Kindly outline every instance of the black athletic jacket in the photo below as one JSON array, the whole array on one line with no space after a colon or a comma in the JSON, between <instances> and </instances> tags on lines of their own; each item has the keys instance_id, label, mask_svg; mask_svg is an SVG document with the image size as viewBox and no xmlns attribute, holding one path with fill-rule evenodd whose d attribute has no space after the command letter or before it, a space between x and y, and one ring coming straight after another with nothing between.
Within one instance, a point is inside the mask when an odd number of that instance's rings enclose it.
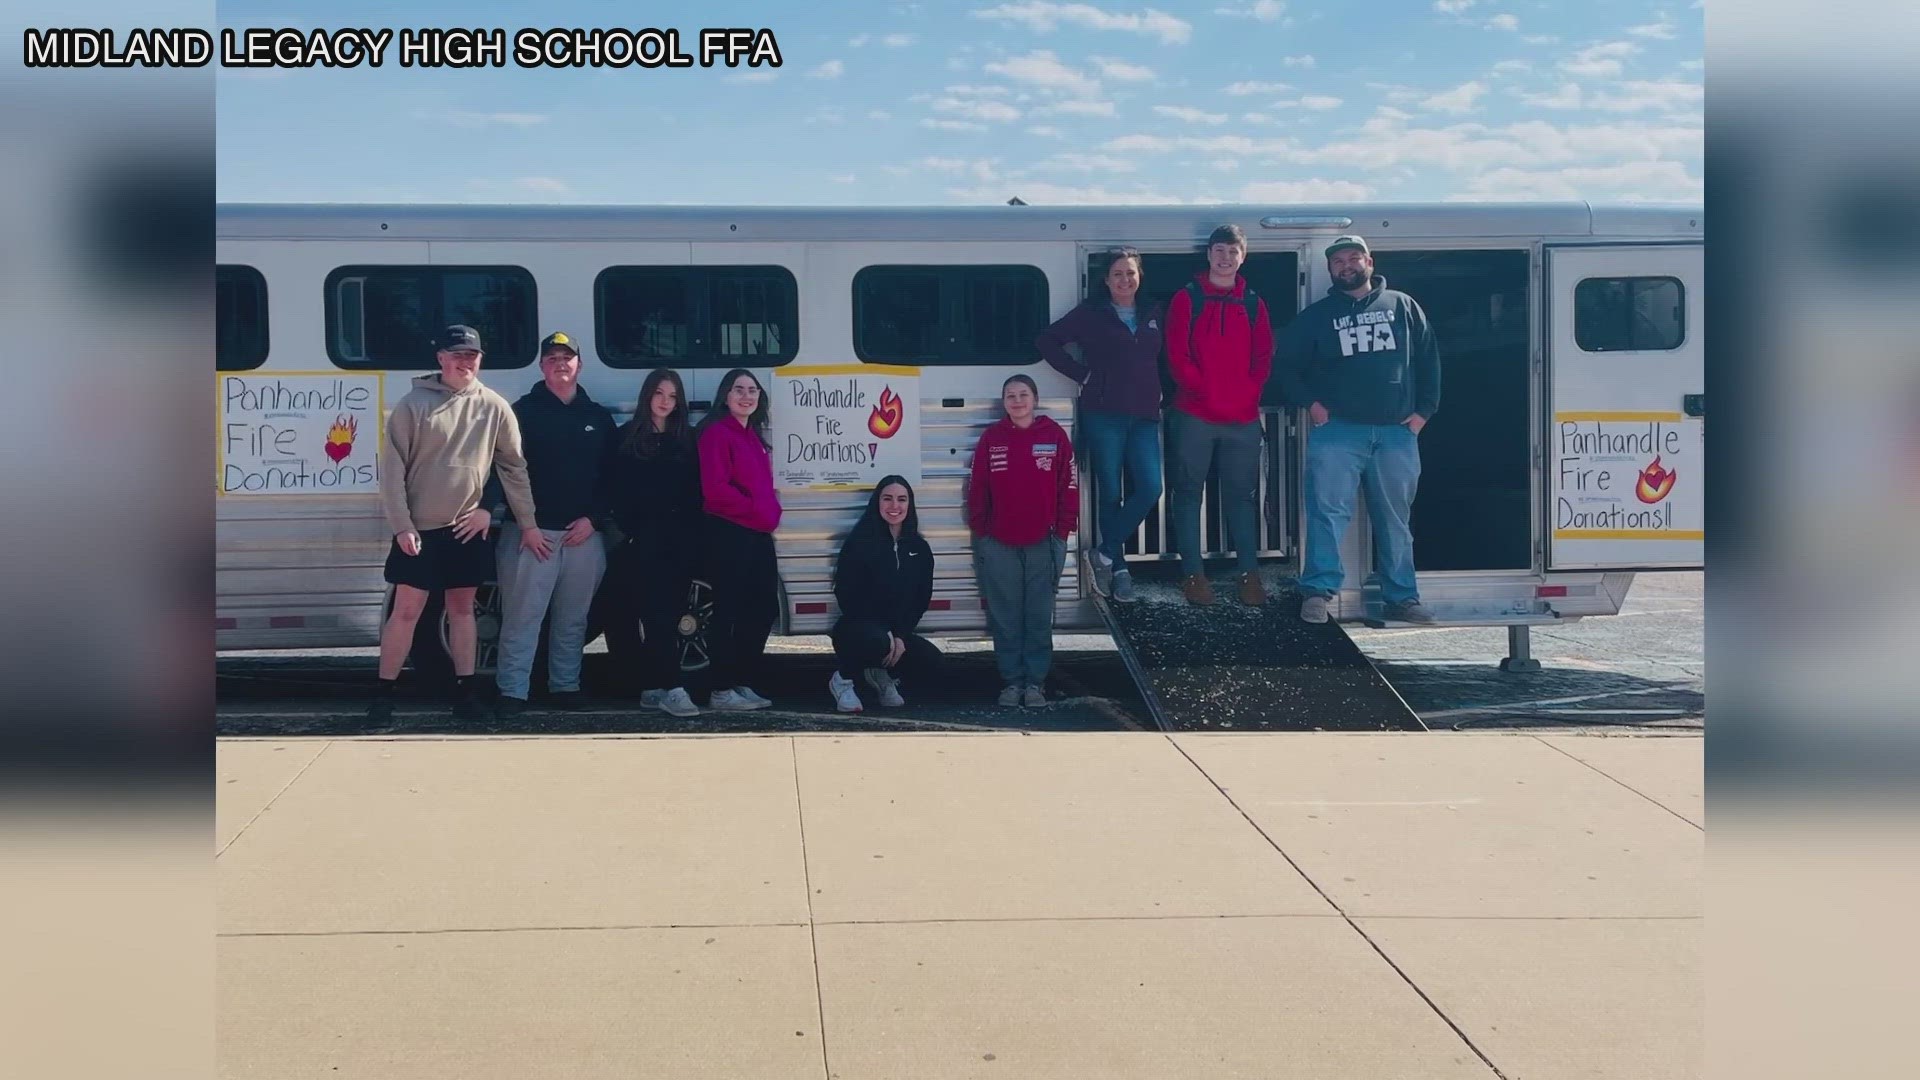
<instances>
[{"instance_id":1,"label":"black athletic jacket","mask_svg":"<svg viewBox=\"0 0 1920 1080\"><path fill-rule=\"evenodd\" d=\"M897 636L912 634L931 603L934 561L930 546L922 536L904 534L897 540L888 530L857 532L848 539L839 556L835 579L835 594L843 617L882 622Z\"/></svg>"}]
</instances>

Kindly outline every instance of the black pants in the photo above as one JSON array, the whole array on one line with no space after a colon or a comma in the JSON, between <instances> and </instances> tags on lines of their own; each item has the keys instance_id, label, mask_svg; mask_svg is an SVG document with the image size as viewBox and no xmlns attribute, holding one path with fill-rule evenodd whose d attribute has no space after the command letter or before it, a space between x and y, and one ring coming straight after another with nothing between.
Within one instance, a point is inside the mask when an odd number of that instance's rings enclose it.
<instances>
[{"instance_id":1,"label":"black pants","mask_svg":"<svg viewBox=\"0 0 1920 1080\"><path fill-rule=\"evenodd\" d=\"M751 688L760 673L767 640L779 614L778 570L773 537L708 515L705 530L704 577L713 590L714 614L706 634L711 655L710 686L716 690L742 686Z\"/></svg>"},{"instance_id":2,"label":"black pants","mask_svg":"<svg viewBox=\"0 0 1920 1080\"><path fill-rule=\"evenodd\" d=\"M609 650L621 689L631 692L670 689L687 685L680 667L678 620L686 613L692 560L685 553L664 550L629 539L610 555L607 586L609 613L606 632Z\"/></svg>"},{"instance_id":3,"label":"black pants","mask_svg":"<svg viewBox=\"0 0 1920 1080\"><path fill-rule=\"evenodd\" d=\"M883 622L843 617L832 629L831 635L840 675L857 683L864 669L880 667L890 648L890 632ZM903 636L905 650L891 673L903 680L926 678L939 666L943 658L939 649L924 637L910 633Z\"/></svg>"}]
</instances>

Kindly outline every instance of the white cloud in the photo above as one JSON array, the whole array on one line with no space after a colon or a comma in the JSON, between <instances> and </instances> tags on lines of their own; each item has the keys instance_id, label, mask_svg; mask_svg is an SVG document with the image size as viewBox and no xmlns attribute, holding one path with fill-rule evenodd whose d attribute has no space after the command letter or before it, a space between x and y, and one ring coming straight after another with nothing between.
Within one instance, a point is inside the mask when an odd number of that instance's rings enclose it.
<instances>
[{"instance_id":1,"label":"white cloud","mask_svg":"<svg viewBox=\"0 0 1920 1080\"><path fill-rule=\"evenodd\" d=\"M1582 107L1586 96L1577 84L1562 84L1556 91L1545 94L1522 91L1515 91L1518 97L1527 104L1539 107L1555 109L1577 109Z\"/></svg>"},{"instance_id":2,"label":"white cloud","mask_svg":"<svg viewBox=\"0 0 1920 1080\"><path fill-rule=\"evenodd\" d=\"M1220 158L1207 162L1208 166L1218 171L1234 171L1240 168L1243 163L1237 158Z\"/></svg>"},{"instance_id":3,"label":"white cloud","mask_svg":"<svg viewBox=\"0 0 1920 1080\"><path fill-rule=\"evenodd\" d=\"M1300 101L1301 106L1314 110L1329 110L1339 108L1343 103L1342 98L1322 95L1306 95Z\"/></svg>"},{"instance_id":4,"label":"white cloud","mask_svg":"<svg viewBox=\"0 0 1920 1080\"><path fill-rule=\"evenodd\" d=\"M1560 40L1557 35L1524 35L1521 40L1527 45L1549 45L1558 44Z\"/></svg>"},{"instance_id":5,"label":"white cloud","mask_svg":"<svg viewBox=\"0 0 1920 1080\"><path fill-rule=\"evenodd\" d=\"M845 71L844 61L833 59L825 62L807 73L811 77L829 79L841 78Z\"/></svg>"},{"instance_id":6,"label":"white cloud","mask_svg":"<svg viewBox=\"0 0 1920 1080\"><path fill-rule=\"evenodd\" d=\"M857 177L852 174L841 174L830 177L830 181L835 184L846 185L850 185L857 182Z\"/></svg>"},{"instance_id":7,"label":"white cloud","mask_svg":"<svg viewBox=\"0 0 1920 1080\"><path fill-rule=\"evenodd\" d=\"M1487 93L1487 86L1479 81L1472 81L1447 91L1434 94L1424 99L1421 104L1427 110L1459 114L1467 113L1472 111L1478 98Z\"/></svg>"},{"instance_id":8,"label":"white cloud","mask_svg":"<svg viewBox=\"0 0 1920 1080\"><path fill-rule=\"evenodd\" d=\"M547 115L541 114L514 112L495 112L491 113L469 112L454 112L449 117L456 125L464 127L480 127L497 126L514 127L523 129L547 123L550 119Z\"/></svg>"},{"instance_id":9,"label":"white cloud","mask_svg":"<svg viewBox=\"0 0 1920 1080\"><path fill-rule=\"evenodd\" d=\"M1640 37L1663 40L1670 40L1676 37L1675 27L1663 12L1659 22L1632 27L1627 30L1628 34Z\"/></svg>"},{"instance_id":10,"label":"white cloud","mask_svg":"<svg viewBox=\"0 0 1920 1080\"><path fill-rule=\"evenodd\" d=\"M1070 99L1058 102L1041 110L1047 113L1110 117L1115 115L1116 111L1114 103L1109 101Z\"/></svg>"},{"instance_id":11,"label":"white cloud","mask_svg":"<svg viewBox=\"0 0 1920 1080\"><path fill-rule=\"evenodd\" d=\"M1108 140L1102 148L1115 153L1142 154L1162 154L1177 150L1187 151L1200 156L1215 158L1230 156L1241 159L1282 154L1293 148L1289 140L1278 138L1256 140L1243 135L1221 135L1168 137L1159 135L1135 134Z\"/></svg>"},{"instance_id":12,"label":"white cloud","mask_svg":"<svg viewBox=\"0 0 1920 1080\"><path fill-rule=\"evenodd\" d=\"M1492 17L1488 22L1487 27L1511 32L1519 30L1519 23L1518 18L1509 13L1501 13Z\"/></svg>"},{"instance_id":13,"label":"white cloud","mask_svg":"<svg viewBox=\"0 0 1920 1080\"><path fill-rule=\"evenodd\" d=\"M1095 29L1138 33L1154 37L1166 44L1185 44L1191 39L1192 26L1185 21L1150 8L1142 14L1119 14L1085 3L1056 3L1045 0L1027 0L970 12L975 17L1023 24L1037 33L1049 33L1062 24L1073 24Z\"/></svg>"},{"instance_id":14,"label":"white cloud","mask_svg":"<svg viewBox=\"0 0 1920 1080\"><path fill-rule=\"evenodd\" d=\"M1286 5L1280 0L1258 0L1247 7L1219 7L1214 9L1214 14L1229 17L1244 17L1266 22L1277 21L1285 13Z\"/></svg>"},{"instance_id":15,"label":"white cloud","mask_svg":"<svg viewBox=\"0 0 1920 1080\"><path fill-rule=\"evenodd\" d=\"M1049 170L1089 172L1104 171L1125 172L1136 171L1137 166L1130 160L1109 155L1070 152L1056 155L1040 163L1036 168Z\"/></svg>"},{"instance_id":16,"label":"white cloud","mask_svg":"<svg viewBox=\"0 0 1920 1080\"><path fill-rule=\"evenodd\" d=\"M944 156L928 156L910 164L924 170L942 172L965 172L982 181L994 179L997 162L984 159L971 160Z\"/></svg>"},{"instance_id":17,"label":"white cloud","mask_svg":"<svg viewBox=\"0 0 1920 1080\"><path fill-rule=\"evenodd\" d=\"M892 48L902 48L912 46L917 40L916 35L909 33L889 33L882 38L881 42L884 46Z\"/></svg>"},{"instance_id":18,"label":"white cloud","mask_svg":"<svg viewBox=\"0 0 1920 1080\"><path fill-rule=\"evenodd\" d=\"M1283 65L1289 67L1300 67L1311 69L1317 67L1314 55L1287 56L1282 58Z\"/></svg>"},{"instance_id":19,"label":"white cloud","mask_svg":"<svg viewBox=\"0 0 1920 1080\"><path fill-rule=\"evenodd\" d=\"M950 91L949 94L935 99L931 104L935 111L952 114L967 119L986 122L1011 122L1021 118L1021 112L1012 106L998 100L956 96Z\"/></svg>"},{"instance_id":20,"label":"white cloud","mask_svg":"<svg viewBox=\"0 0 1920 1080\"><path fill-rule=\"evenodd\" d=\"M1154 113L1188 123L1197 123L1213 125L1223 124L1228 118L1225 114L1206 112L1193 107L1159 105L1154 107Z\"/></svg>"},{"instance_id":21,"label":"white cloud","mask_svg":"<svg viewBox=\"0 0 1920 1080\"><path fill-rule=\"evenodd\" d=\"M1049 125L1036 125L1026 129L1028 134L1045 138L1059 138L1064 137L1064 132L1059 128Z\"/></svg>"},{"instance_id":22,"label":"white cloud","mask_svg":"<svg viewBox=\"0 0 1920 1080\"><path fill-rule=\"evenodd\" d=\"M936 130L959 132L984 132L988 130L986 126L982 124L968 121L960 121L944 119L922 119L921 126Z\"/></svg>"},{"instance_id":23,"label":"white cloud","mask_svg":"<svg viewBox=\"0 0 1920 1080\"><path fill-rule=\"evenodd\" d=\"M1061 62L1051 51L1037 51L1021 57L989 63L984 67L988 72L1031 85L1092 97L1098 90L1098 85L1093 79Z\"/></svg>"},{"instance_id":24,"label":"white cloud","mask_svg":"<svg viewBox=\"0 0 1920 1080\"><path fill-rule=\"evenodd\" d=\"M1098 70L1102 78L1125 82L1149 81L1155 78L1154 72L1149 68L1119 60L1097 56L1090 59Z\"/></svg>"},{"instance_id":25,"label":"white cloud","mask_svg":"<svg viewBox=\"0 0 1920 1080\"><path fill-rule=\"evenodd\" d=\"M1240 191L1241 200L1247 202L1306 202L1363 200L1372 196L1374 190L1367 185L1345 180L1328 180L1316 178L1298 181L1258 181L1247 183Z\"/></svg>"},{"instance_id":26,"label":"white cloud","mask_svg":"<svg viewBox=\"0 0 1920 1080\"><path fill-rule=\"evenodd\" d=\"M548 177L525 177L514 181L518 186L524 189L545 194L569 195L573 192L569 184L559 179Z\"/></svg>"},{"instance_id":27,"label":"white cloud","mask_svg":"<svg viewBox=\"0 0 1920 1080\"><path fill-rule=\"evenodd\" d=\"M1641 161L1614 165L1578 166L1552 170L1500 168L1472 177L1465 189L1448 197L1450 201L1524 200L1681 201L1698 201L1702 196L1702 184L1682 163L1671 161Z\"/></svg>"},{"instance_id":28,"label":"white cloud","mask_svg":"<svg viewBox=\"0 0 1920 1080\"><path fill-rule=\"evenodd\" d=\"M1705 65L1704 60L1696 59L1682 62L1680 65L1683 69L1691 71L1699 71L1704 69Z\"/></svg>"},{"instance_id":29,"label":"white cloud","mask_svg":"<svg viewBox=\"0 0 1920 1080\"><path fill-rule=\"evenodd\" d=\"M886 121L892 119L891 113L881 110L870 110L867 114L868 120L881 121Z\"/></svg>"},{"instance_id":30,"label":"white cloud","mask_svg":"<svg viewBox=\"0 0 1920 1080\"><path fill-rule=\"evenodd\" d=\"M1122 152L1160 153L1172 149L1175 144L1172 140L1162 136L1141 134L1133 134L1109 140L1105 145L1107 149Z\"/></svg>"},{"instance_id":31,"label":"white cloud","mask_svg":"<svg viewBox=\"0 0 1920 1080\"><path fill-rule=\"evenodd\" d=\"M863 33L857 35L848 41L848 46L852 48L862 48L873 40L872 34Z\"/></svg>"},{"instance_id":32,"label":"white cloud","mask_svg":"<svg viewBox=\"0 0 1920 1080\"><path fill-rule=\"evenodd\" d=\"M1287 84L1257 81L1243 81L1232 84L1225 88L1224 93L1231 96L1246 96L1258 94L1270 94L1283 92L1292 88Z\"/></svg>"},{"instance_id":33,"label":"white cloud","mask_svg":"<svg viewBox=\"0 0 1920 1080\"><path fill-rule=\"evenodd\" d=\"M1533 72L1533 62L1525 60L1504 60L1496 63L1492 69L1492 76L1497 77L1518 74L1527 74Z\"/></svg>"},{"instance_id":34,"label":"white cloud","mask_svg":"<svg viewBox=\"0 0 1920 1080\"><path fill-rule=\"evenodd\" d=\"M1241 115L1241 121L1245 123L1257 125L1270 125L1276 123L1274 119L1264 114L1249 112Z\"/></svg>"},{"instance_id":35,"label":"white cloud","mask_svg":"<svg viewBox=\"0 0 1920 1080\"><path fill-rule=\"evenodd\" d=\"M1442 14L1457 15L1462 13L1474 6L1475 0L1434 0L1433 10Z\"/></svg>"},{"instance_id":36,"label":"white cloud","mask_svg":"<svg viewBox=\"0 0 1920 1080\"><path fill-rule=\"evenodd\" d=\"M1362 125L1355 137L1315 147L1288 147L1274 157L1275 163L1311 167L1386 169L1406 167L1436 167L1476 171L1508 167L1532 169L1605 163L1648 162L1698 156L1702 152L1703 130L1697 122L1640 123L1628 121L1560 126L1542 121L1528 121L1497 127L1468 122L1441 128L1413 128L1397 117L1377 116Z\"/></svg>"},{"instance_id":37,"label":"white cloud","mask_svg":"<svg viewBox=\"0 0 1920 1080\"><path fill-rule=\"evenodd\" d=\"M1561 69L1572 75L1588 77L1618 77L1624 69L1621 61L1638 53L1641 46L1630 42L1610 42L1583 49L1572 58L1561 62Z\"/></svg>"},{"instance_id":38,"label":"white cloud","mask_svg":"<svg viewBox=\"0 0 1920 1080\"><path fill-rule=\"evenodd\" d=\"M1406 121L1414 118L1412 114L1391 106L1381 106L1376 113L1376 118L1397 121Z\"/></svg>"},{"instance_id":39,"label":"white cloud","mask_svg":"<svg viewBox=\"0 0 1920 1080\"><path fill-rule=\"evenodd\" d=\"M762 83L774 81L778 77L779 71L761 69L759 70L744 70L728 73L725 77L730 81L746 83Z\"/></svg>"},{"instance_id":40,"label":"white cloud","mask_svg":"<svg viewBox=\"0 0 1920 1080\"><path fill-rule=\"evenodd\" d=\"M1144 188L1113 190L1104 186L1076 187L1026 179L1015 181L1003 181L995 187L951 188L946 193L958 199L1004 204L1009 197L1017 196L1030 205L1178 205L1217 202L1222 200L1197 198L1187 199Z\"/></svg>"},{"instance_id":41,"label":"white cloud","mask_svg":"<svg viewBox=\"0 0 1920 1080\"><path fill-rule=\"evenodd\" d=\"M1681 81L1626 81L1618 84L1614 91L1594 95L1589 103L1590 107L1604 111L1625 112L1653 110L1678 111L1700 109L1704 102L1704 88L1701 84Z\"/></svg>"}]
</instances>

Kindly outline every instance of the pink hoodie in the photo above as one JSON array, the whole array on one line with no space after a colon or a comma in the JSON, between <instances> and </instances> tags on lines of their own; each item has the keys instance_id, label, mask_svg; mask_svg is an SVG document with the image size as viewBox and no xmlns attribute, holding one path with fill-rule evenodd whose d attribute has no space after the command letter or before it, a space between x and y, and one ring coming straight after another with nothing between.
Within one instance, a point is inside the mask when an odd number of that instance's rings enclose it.
<instances>
[{"instance_id":1,"label":"pink hoodie","mask_svg":"<svg viewBox=\"0 0 1920 1080\"><path fill-rule=\"evenodd\" d=\"M699 437L698 448L704 511L741 527L764 533L774 533L783 515L774 486L770 454L756 434L730 416L709 424Z\"/></svg>"}]
</instances>

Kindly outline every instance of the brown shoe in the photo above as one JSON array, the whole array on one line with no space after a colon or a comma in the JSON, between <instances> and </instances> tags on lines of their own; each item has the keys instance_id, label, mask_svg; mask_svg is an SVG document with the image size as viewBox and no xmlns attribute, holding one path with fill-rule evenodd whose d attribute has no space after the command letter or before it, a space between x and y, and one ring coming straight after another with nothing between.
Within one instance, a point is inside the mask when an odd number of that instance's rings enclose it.
<instances>
[{"instance_id":1,"label":"brown shoe","mask_svg":"<svg viewBox=\"0 0 1920 1080\"><path fill-rule=\"evenodd\" d=\"M1239 596L1242 603L1251 607L1259 607L1264 606L1268 598L1263 584L1257 572L1247 572L1242 575L1239 587Z\"/></svg>"},{"instance_id":2,"label":"brown shoe","mask_svg":"<svg viewBox=\"0 0 1920 1080\"><path fill-rule=\"evenodd\" d=\"M1197 574L1185 578L1182 585L1186 599L1192 605L1205 607L1215 604L1215 595L1207 578Z\"/></svg>"}]
</instances>

